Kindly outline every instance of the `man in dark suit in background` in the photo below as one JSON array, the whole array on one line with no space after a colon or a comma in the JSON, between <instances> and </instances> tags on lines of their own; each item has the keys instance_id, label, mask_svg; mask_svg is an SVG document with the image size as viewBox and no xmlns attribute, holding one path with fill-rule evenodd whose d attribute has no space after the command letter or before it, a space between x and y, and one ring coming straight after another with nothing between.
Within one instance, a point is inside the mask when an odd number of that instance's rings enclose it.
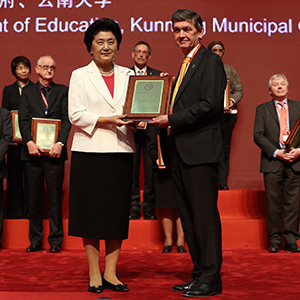
<instances>
[{"instance_id":1,"label":"man in dark suit in background","mask_svg":"<svg viewBox=\"0 0 300 300\"><path fill-rule=\"evenodd\" d=\"M3 178L7 178L7 168L5 159L5 155L8 150L10 144L12 143L13 131L11 116L10 112L6 109L4 108L0 108L0 249L1 251L1 246L3 227Z\"/></svg>"},{"instance_id":2,"label":"man in dark suit in background","mask_svg":"<svg viewBox=\"0 0 300 300\"><path fill-rule=\"evenodd\" d=\"M25 187L28 194L29 204L29 215L30 227L29 238L31 243L25 252L34 252L42 250L43 224L44 179L46 179L47 190L49 202L49 211L50 233L48 237L48 241L50 245L50 252L54 253L60 251L60 247L63 240L62 211L62 187L64 175L64 166L67 155L66 145L71 125L68 118L68 89L66 86L54 83L53 78L55 74L56 66L55 61L49 56L44 56L39 59L35 70L39 77L39 81L35 84L24 89L19 106L19 123L23 141L23 147L21 157L24 161L25 183ZM44 155L43 149L34 142L31 131L32 117L38 118L55 119L61 120L61 127L56 141L50 150L49 155Z\"/></svg>"},{"instance_id":3,"label":"man in dark suit in background","mask_svg":"<svg viewBox=\"0 0 300 300\"><path fill-rule=\"evenodd\" d=\"M155 199L153 181L153 163L148 153L148 144L150 139L147 128L147 122L141 122L134 134L136 151L134 155L133 181L130 219L139 219L140 217L141 206L139 178L141 158L141 153L143 153L144 179L143 209L144 215L144 219L152 220L156 220L157 218L155 214ZM146 65L151 56L151 48L149 44L143 41L139 41L134 47L132 54L135 65L130 69L134 70L135 74L140 76L149 75L159 75L161 72Z\"/></svg>"},{"instance_id":4,"label":"man in dark suit in background","mask_svg":"<svg viewBox=\"0 0 300 300\"><path fill-rule=\"evenodd\" d=\"M192 280L186 284L175 285L172 290L178 292L182 292L185 297L201 297L222 294L222 285L220 271L222 260L221 224L217 205L218 195L218 163L225 159L225 148L223 136L223 102L226 83L226 77L222 61L219 57L201 45L201 39L204 33L201 17L191 10L183 9L177 11L172 15L172 19L175 41L177 45L182 51L185 57L182 67L171 96L170 113L153 119L150 123L158 125L163 128L168 128L168 136L166 140L171 158L171 169L178 195L178 207L186 239L194 266L192 273ZM187 65L187 70L184 77L180 75L184 72Z\"/></svg>"},{"instance_id":5,"label":"man in dark suit in background","mask_svg":"<svg viewBox=\"0 0 300 300\"><path fill-rule=\"evenodd\" d=\"M256 110L254 130L254 141L261 149L261 158L260 171L264 173L264 178L267 206L268 236L270 240L269 252L274 253L279 252L283 236L285 239L285 250L288 252L300 252L296 242L299 238L299 206L300 184L300 149L292 149L289 153L286 149L285 142L289 132L293 127L297 119L300 118L300 102L287 99L289 88L289 84L287 78L282 74L274 74L269 81L269 92L273 99L266 103L259 105ZM282 232L282 209L284 206L284 229Z\"/></svg>"}]
</instances>

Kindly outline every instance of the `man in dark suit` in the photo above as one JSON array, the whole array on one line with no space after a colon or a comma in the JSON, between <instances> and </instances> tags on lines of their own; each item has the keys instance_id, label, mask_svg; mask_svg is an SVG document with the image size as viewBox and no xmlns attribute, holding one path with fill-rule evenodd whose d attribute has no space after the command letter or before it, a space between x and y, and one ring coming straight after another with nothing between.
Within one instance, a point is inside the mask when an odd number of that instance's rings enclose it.
<instances>
[{"instance_id":1,"label":"man in dark suit","mask_svg":"<svg viewBox=\"0 0 300 300\"><path fill-rule=\"evenodd\" d=\"M0 248L1 250L1 246L3 227L3 178L7 178L7 168L5 159L5 155L8 149L8 148L12 141L13 131L12 122L10 113L7 109L3 108L0 108Z\"/></svg>"},{"instance_id":2,"label":"man in dark suit","mask_svg":"<svg viewBox=\"0 0 300 300\"><path fill-rule=\"evenodd\" d=\"M261 158L260 171L264 173L264 179L267 207L268 235L270 242L269 252L274 253L279 252L282 240L282 236L285 240L285 250L288 252L300 252L296 242L299 238L299 206L300 184L300 149L292 149L289 153L286 149L285 142L289 132L293 127L297 119L300 118L300 102L287 99L289 84L287 78L282 74L274 74L269 81L269 92L273 99L266 103L259 105L256 110L254 130L254 141L261 149ZM284 228L282 232L282 209L284 206Z\"/></svg>"},{"instance_id":3,"label":"man in dark suit","mask_svg":"<svg viewBox=\"0 0 300 300\"><path fill-rule=\"evenodd\" d=\"M194 266L192 273L192 280L186 284L175 285L172 290L178 292L182 292L185 297L201 297L222 294L222 285L220 271L222 260L221 225L217 204L218 196L218 163L224 160L225 154L225 147L223 137L223 100L226 83L226 77L222 61L219 57L201 45L201 39L204 33L201 17L191 10L183 9L177 11L172 15L172 19L175 41L177 45L182 51L185 57L184 64L188 63L186 72L180 85L181 72L183 74L184 66L182 67L171 96L170 114L156 117L150 123L158 125L163 128L168 128L167 142L171 159L171 169L178 196L178 207L186 239Z\"/></svg>"},{"instance_id":4,"label":"man in dark suit","mask_svg":"<svg viewBox=\"0 0 300 300\"><path fill-rule=\"evenodd\" d=\"M147 122L141 122L138 127L134 135L136 151L134 155L133 181L130 219L139 219L140 217L141 206L139 178L141 158L141 153L143 153L144 179L143 209L144 215L144 219L152 220L156 220L157 218L155 214L155 200L153 180L153 163L148 153L148 146L150 138L147 128ZM151 56L151 48L149 44L143 41L139 41L134 47L132 54L135 65L130 69L134 70L135 74L140 76L149 75L159 75L161 72L146 65Z\"/></svg>"},{"instance_id":5,"label":"man in dark suit","mask_svg":"<svg viewBox=\"0 0 300 300\"><path fill-rule=\"evenodd\" d=\"M21 158L24 162L25 180L25 187L28 193L29 205L29 215L30 227L29 238L31 243L25 252L34 252L42 249L43 226L42 228L43 218L44 179L46 179L47 191L49 202L49 211L50 233L48 237L48 241L50 245L50 252L54 253L60 251L60 247L63 240L62 211L62 187L64 175L64 166L67 155L66 144L71 126L68 117L68 89L65 85L54 84L53 79L56 68L55 61L49 56L44 56L39 59L35 70L39 77L39 81L35 84L24 89L19 106L19 123L23 141L23 146ZM37 118L56 119L61 120L61 127L56 141L49 151L49 155L45 155L44 150L34 142L31 130L32 120L33 117Z\"/></svg>"}]
</instances>

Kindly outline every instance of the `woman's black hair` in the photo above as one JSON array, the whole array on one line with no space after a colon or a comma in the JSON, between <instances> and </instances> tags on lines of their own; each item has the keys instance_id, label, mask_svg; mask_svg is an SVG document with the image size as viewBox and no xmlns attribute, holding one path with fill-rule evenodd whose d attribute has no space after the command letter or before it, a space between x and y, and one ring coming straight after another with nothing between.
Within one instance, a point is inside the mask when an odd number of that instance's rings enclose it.
<instances>
[{"instance_id":1,"label":"woman's black hair","mask_svg":"<svg viewBox=\"0 0 300 300\"><path fill-rule=\"evenodd\" d=\"M111 19L107 18L104 18L97 20L89 26L85 33L84 40L87 50L90 54L91 50L91 45L94 39L94 38L99 32L103 31L108 32L112 32L116 38L117 42L117 50L119 50L120 45L122 38L122 36L120 28L117 22Z\"/></svg>"}]
</instances>

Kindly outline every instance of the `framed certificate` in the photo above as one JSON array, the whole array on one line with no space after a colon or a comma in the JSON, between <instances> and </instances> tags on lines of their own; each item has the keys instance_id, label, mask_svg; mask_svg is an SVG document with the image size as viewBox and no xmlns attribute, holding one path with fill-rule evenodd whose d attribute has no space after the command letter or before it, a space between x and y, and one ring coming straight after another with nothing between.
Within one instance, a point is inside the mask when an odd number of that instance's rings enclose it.
<instances>
[{"instance_id":1,"label":"framed certificate","mask_svg":"<svg viewBox=\"0 0 300 300\"><path fill-rule=\"evenodd\" d=\"M61 125L61 120L56 119L38 118L32 118L32 133L33 141L40 147L44 150L44 154L49 155L50 150L57 140Z\"/></svg>"},{"instance_id":2,"label":"framed certificate","mask_svg":"<svg viewBox=\"0 0 300 300\"><path fill-rule=\"evenodd\" d=\"M300 146L300 123L299 118L298 118L293 127L285 143L286 148L289 152L290 151L293 149L299 148Z\"/></svg>"},{"instance_id":3,"label":"framed certificate","mask_svg":"<svg viewBox=\"0 0 300 300\"><path fill-rule=\"evenodd\" d=\"M172 82L172 77L170 76L165 77L155 76L130 76L126 100L125 103L123 113L127 115L126 119L136 121L148 121L155 117L161 115L168 114L168 110L171 92Z\"/></svg>"},{"instance_id":4,"label":"framed certificate","mask_svg":"<svg viewBox=\"0 0 300 300\"><path fill-rule=\"evenodd\" d=\"M226 88L224 92L224 111L228 112L229 111L230 111L230 85L229 80L227 80L227 84Z\"/></svg>"},{"instance_id":5,"label":"framed certificate","mask_svg":"<svg viewBox=\"0 0 300 300\"><path fill-rule=\"evenodd\" d=\"M18 110L12 110L11 113L13 129L13 143L23 143L23 142L19 127L18 114Z\"/></svg>"}]
</instances>

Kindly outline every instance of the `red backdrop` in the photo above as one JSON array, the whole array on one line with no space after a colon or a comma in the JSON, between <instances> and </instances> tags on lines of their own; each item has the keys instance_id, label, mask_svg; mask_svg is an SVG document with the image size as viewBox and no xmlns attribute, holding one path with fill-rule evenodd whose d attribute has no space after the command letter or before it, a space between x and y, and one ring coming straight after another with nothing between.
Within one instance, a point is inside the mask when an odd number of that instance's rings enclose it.
<instances>
[{"instance_id":1,"label":"red backdrop","mask_svg":"<svg viewBox=\"0 0 300 300\"><path fill-rule=\"evenodd\" d=\"M284 73L290 81L289 98L298 100L299 88L298 79L300 35L299 1L291 0L282 1L276 0L254 0L246 2L238 0L217 1L205 0L187 0L183 3L172 0L154 0L150 1L118 0L3 0L0 4L0 36L1 46L0 91L6 85L15 82L10 70L10 60L17 55L25 55L31 60L33 68L31 78L34 82L38 79L33 69L39 56L50 54L57 61L57 68L55 82L68 84L72 70L87 64L91 59L83 43L84 32L91 19L109 17L118 21L123 31L123 39L120 50L115 60L118 64L129 67L133 64L131 54L134 44L141 39L147 41L152 46L152 55L149 65L173 75L177 74L182 58L182 54L175 45L169 21L172 13L179 8L190 8L199 13L205 23L206 34L203 39L204 46L216 39L221 40L225 46L224 63L231 64L237 69L244 87L244 96L239 105L239 114L232 141L231 169L229 179L230 188L263 188L262 176L259 172L260 151L253 141L252 133L256 105L270 100L267 83L270 76L276 73ZM70 161L66 166L65 187L68 187ZM69 149L72 139L72 133L68 143Z\"/></svg>"}]
</instances>

